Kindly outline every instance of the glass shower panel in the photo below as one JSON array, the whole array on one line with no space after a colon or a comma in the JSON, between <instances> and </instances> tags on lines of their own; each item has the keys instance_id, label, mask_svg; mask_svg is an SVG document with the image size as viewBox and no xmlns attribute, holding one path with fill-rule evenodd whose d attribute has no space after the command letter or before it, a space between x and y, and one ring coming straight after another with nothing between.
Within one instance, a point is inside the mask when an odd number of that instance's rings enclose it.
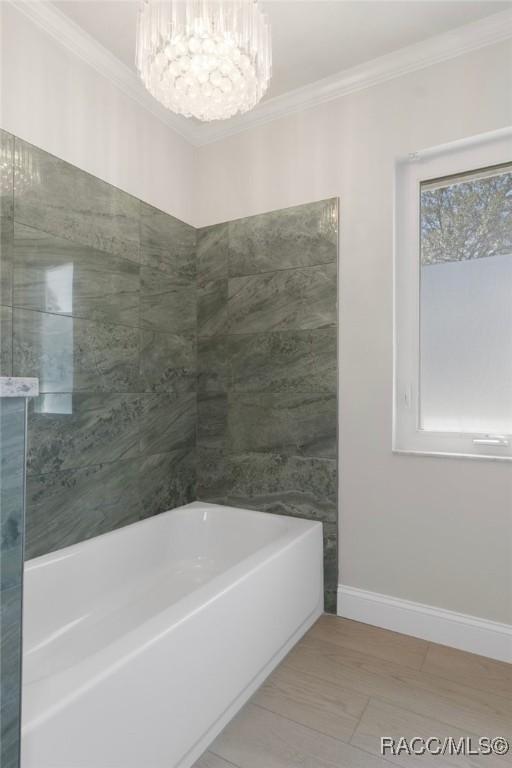
<instances>
[{"instance_id":1,"label":"glass shower panel","mask_svg":"<svg viewBox=\"0 0 512 768\"><path fill-rule=\"evenodd\" d=\"M26 397L0 397L0 765L4 768L18 768L20 747L21 674L22 632L23 547L25 488Z\"/></svg>"}]
</instances>

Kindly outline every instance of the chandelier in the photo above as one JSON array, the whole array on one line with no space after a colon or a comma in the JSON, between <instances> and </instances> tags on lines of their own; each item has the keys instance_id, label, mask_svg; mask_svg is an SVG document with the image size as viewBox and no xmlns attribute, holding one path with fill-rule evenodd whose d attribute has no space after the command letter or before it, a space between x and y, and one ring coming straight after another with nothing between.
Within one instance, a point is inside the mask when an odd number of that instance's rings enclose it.
<instances>
[{"instance_id":1,"label":"chandelier","mask_svg":"<svg viewBox=\"0 0 512 768\"><path fill-rule=\"evenodd\" d=\"M166 107L176 113L204 121L223 119L248 111L259 102L267 89L271 74L271 48L269 23L257 0L142 0L138 19L136 65L144 85L153 96Z\"/></svg>"}]
</instances>

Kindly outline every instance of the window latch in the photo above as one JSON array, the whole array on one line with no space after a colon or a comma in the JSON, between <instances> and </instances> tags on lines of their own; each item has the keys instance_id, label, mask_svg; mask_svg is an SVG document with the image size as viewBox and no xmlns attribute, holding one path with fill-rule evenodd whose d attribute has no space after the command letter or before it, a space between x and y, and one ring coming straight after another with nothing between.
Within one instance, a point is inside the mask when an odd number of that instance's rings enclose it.
<instances>
[{"instance_id":1,"label":"window latch","mask_svg":"<svg viewBox=\"0 0 512 768\"><path fill-rule=\"evenodd\" d=\"M487 435L482 438L477 438L473 439L473 445L479 445L496 446L509 447L509 440L505 437L501 435Z\"/></svg>"}]
</instances>

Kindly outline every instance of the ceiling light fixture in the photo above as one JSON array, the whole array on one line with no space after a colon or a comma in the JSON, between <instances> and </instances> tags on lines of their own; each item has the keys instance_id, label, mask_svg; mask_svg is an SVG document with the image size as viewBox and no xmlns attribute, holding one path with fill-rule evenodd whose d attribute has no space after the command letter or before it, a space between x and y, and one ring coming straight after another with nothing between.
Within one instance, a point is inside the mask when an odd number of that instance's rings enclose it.
<instances>
[{"instance_id":1,"label":"ceiling light fixture","mask_svg":"<svg viewBox=\"0 0 512 768\"><path fill-rule=\"evenodd\" d=\"M138 20L136 64L141 78L149 92L166 107L176 113L204 121L223 119L248 111L259 102L267 89L271 74L271 52L270 29L266 15L262 12L259 0L149 0L142 0Z\"/></svg>"}]
</instances>

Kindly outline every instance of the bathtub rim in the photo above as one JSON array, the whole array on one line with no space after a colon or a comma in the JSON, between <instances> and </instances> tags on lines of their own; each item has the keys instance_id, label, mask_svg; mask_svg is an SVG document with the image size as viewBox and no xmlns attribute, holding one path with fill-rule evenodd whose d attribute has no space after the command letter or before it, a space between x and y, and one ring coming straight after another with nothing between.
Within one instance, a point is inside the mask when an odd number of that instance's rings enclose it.
<instances>
[{"instance_id":1,"label":"bathtub rim","mask_svg":"<svg viewBox=\"0 0 512 768\"><path fill-rule=\"evenodd\" d=\"M250 516L265 517L269 519L278 519L288 521L298 521L304 523L316 523L323 525L321 520L309 520L303 517L297 517L293 515L283 515L272 512L264 512L257 509L248 509L244 507L235 507L208 501L192 501L177 507L173 507L164 511L127 524L69 545L26 560L23 566L24 574L50 564L55 560L65 559L86 547L92 547L99 540L103 542L149 526L164 519L169 515L183 510L198 511L205 511L215 509L225 509ZM289 533L285 528L283 534ZM264 548L260 547L255 553Z\"/></svg>"},{"instance_id":2,"label":"bathtub rim","mask_svg":"<svg viewBox=\"0 0 512 768\"><path fill-rule=\"evenodd\" d=\"M98 541L105 542L112 538L127 534L136 530L141 529L164 519L168 516L179 511L186 510L206 511L210 509L227 509L236 512L250 515L263 516L269 518L286 520L301 521L305 523L314 523L322 521L311 521L305 518L286 515L239 507L234 507L213 502L194 501L132 522L72 544L29 559L24 561L24 573L28 573L55 560L63 559L86 547L91 547Z\"/></svg>"}]
</instances>

